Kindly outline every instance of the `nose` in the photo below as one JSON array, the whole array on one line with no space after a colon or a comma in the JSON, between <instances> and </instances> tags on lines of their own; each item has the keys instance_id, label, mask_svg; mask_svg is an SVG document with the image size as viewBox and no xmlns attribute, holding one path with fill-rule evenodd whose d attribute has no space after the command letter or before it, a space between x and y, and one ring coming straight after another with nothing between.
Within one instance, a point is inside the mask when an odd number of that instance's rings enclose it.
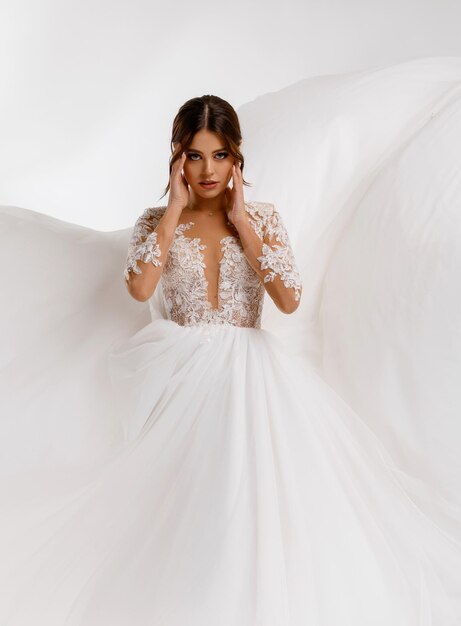
<instances>
[{"instance_id":1,"label":"nose","mask_svg":"<svg viewBox=\"0 0 461 626\"><path fill-rule=\"evenodd\" d=\"M204 159L204 170L203 174L204 178L211 178L214 172L213 163L212 157L208 159Z\"/></svg>"}]
</instances>

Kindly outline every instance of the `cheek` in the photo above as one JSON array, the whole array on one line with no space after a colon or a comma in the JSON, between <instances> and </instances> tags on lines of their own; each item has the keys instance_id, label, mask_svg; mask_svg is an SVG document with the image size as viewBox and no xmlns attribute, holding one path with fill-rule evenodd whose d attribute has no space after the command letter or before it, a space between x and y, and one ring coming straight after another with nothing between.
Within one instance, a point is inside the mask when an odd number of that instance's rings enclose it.
<instances>
[{"instance_id":1,"label":"cheek","mask_svg":"<svg viewBox=\"0 0 461 626\"><path fill-rule=\"evenodd\" d=\"M193 180L197 175L197 167L195 162L189 161L186 160L183 167L184 172L185 176L189 181L189 179Z\"/></svg>"},{"instance_id":2,"label":"cheek","mask_svg":"<svg viewBox=\"0 0 461 626\"><path fill-rule=\"evenodd\" d=\"M227 178L228 179L231 177L232 173L232 168L233 162L227 160L221 164L220 170L222 174L222 176Z\"/></svg>"}]
</instances>

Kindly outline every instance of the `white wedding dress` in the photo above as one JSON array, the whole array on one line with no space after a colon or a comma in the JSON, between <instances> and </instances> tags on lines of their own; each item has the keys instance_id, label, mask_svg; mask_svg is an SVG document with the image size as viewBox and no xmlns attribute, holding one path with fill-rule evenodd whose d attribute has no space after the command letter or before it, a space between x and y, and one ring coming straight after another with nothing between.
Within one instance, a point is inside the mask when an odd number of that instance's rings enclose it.
<instances>
[{"instance_id":1,"label":"white wedding dress","mask_svg":"<svg viewBox=\"0 0 461 626\"><path fill-rule=\"evenodd\" d=\"M145 210L129 233L99 233L13 207L3 207L0 238L11 269L4 282L9 300L2 315L1 428L0 626L452 626L461 624L461 514L456 498L446 495L460 483L451 454L459 428L444 425L444 396L440 386L440 414L425 422L426 446L403 438L393 448L390 443L403 422L397 399L384 428L379 419L382 407L376 394L376 414L357 412L351 406L366 407L367 392L376 382L369 359L369 378L358 380L340 396L315 362L302 306L290 316L275 311L258 276L248 263L236 233L221 240L218 310L208 302L203 247L199 239L187 235L192 223L178 226L159 285L146 306L130 298L123 284L121 263L126 259L125 271L134 271L139 258L155 261L156 239L149 236L166 207L156 206ZM310 306L309 283L304 219L282 211L277 204L253 200L244 203L253 227L261 239L261 258L282 283ZM343 264L330 257L322 304L325 371L337 376L346 354L353 357L343 371L345 381L365 363L368 324L349 324L356 309L372 311L371 301L345 298ZM384 167L376 173L371 205L405 185L403 167L394 182ZM430 448L434 422L444 431L443 447L451 482L438 472L443 437ZM18 277L26 269L35 300L21 301ZM425 466L430 449L439 489L414 469ZM330 305L334 284L343 300L342 312ZM387 321L378 325L377 337L388 336ZM381 266L368 264L367 269L376 279ZM376 167L370 156L366 174ZM349 214L348 233L355 228ZM354 263L353 251L344 261Z\"/></svg>"}]
</instances>

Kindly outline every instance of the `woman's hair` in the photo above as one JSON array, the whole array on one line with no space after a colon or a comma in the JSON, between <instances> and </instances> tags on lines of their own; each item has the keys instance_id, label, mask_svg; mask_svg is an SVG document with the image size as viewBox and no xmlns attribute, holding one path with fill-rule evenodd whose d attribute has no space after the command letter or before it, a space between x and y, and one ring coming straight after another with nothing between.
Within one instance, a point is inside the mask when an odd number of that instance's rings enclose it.
<instances>
[{"instance_id":1,"label":"woman's hair","mask_svg":"<svg viewBox=\"0 0 461 626\"><path fill-rule=\"evenodd\" d=\"M241 165L242 174L244 166L244 158L239 148L239 144L242 138L239 120L236 111L228 102L215 95L205 95L187 100L180 108L173 121L171 141L171 155L169 163L169 176L171 176L172 166L181 156L182 152L187 150L191 144L194 136L198 131L205 129L218 134L222 139L226 149ZM170 187L169 181L161 198L169 191ZM252 185L243 179L243 184L248 186ZM175 152L173 144L179 144Z\"/></svg>"}]
</instances>

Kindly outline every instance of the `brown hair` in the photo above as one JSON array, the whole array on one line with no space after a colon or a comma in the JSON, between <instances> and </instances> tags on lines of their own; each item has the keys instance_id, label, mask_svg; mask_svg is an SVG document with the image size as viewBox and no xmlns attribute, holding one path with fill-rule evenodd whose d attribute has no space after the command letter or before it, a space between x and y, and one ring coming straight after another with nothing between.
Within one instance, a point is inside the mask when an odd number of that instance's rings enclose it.
<instances>
[{"instance_id":1,"label":"brown hair","mask_svg":"<svg viewBox=\"0 0 461 626\"><path fill-rule=\"evenodd\" d=\"M205 129L219 134L223 141L226 149L241 165L242 174L244 166L244 158L239 148L239 144L242 138L239 120L236 111L228 102L215 95L205 95L187 100L180 108L173 121L171 141L171 154L169 164L169 175L171 176L173 164L181 157L181 153L187 150L191 144L194 136L199 130ZM169 191L170 187L169 181L161 198ZM180 144L175 151L173 146L174 142ZM252 185L243 179L243 185L251 186Z\"/></svg>"}]
</instances>

